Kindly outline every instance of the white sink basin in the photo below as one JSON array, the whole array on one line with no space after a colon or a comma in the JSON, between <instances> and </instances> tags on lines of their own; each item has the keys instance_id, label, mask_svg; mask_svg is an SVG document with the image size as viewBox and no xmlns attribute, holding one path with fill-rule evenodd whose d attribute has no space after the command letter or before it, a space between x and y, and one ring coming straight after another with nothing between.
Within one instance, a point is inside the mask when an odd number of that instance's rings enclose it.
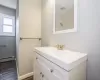
<instances>
[{"instance_id":1,"label":"white sink basin","mask_svg":"<svg viewBox=\"0 0 100 80\"><path fill-rule=\"evenodd\" d=\"M58 50L54 47L39 47L35 48L36 51L37 52L41 55L47 58L53 62L58 65L60 65L60 67L61 67L68 71L72 70L74 67L83 62L87 60L87 54L78 52L76 52L68 50Z\"/></svg>"}]
</instances>

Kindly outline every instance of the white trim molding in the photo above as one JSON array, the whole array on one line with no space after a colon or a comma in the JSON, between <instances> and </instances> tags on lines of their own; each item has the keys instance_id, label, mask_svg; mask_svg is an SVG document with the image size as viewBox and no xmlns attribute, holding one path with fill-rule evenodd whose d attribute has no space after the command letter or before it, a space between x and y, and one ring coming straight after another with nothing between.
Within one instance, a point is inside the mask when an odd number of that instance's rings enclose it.
<instances>
[{"instance_id":1,"label":"white trim molding","mask_svg":"<svg viewBox=\"0 0 100 80\"><path fill-rule=\"evenodd\" d=\"M22 80L29 77L34 75L34 72L29 72L31 73L28 73L24 75L18 77L18 80Z\"/></svg>"}]
</instances>

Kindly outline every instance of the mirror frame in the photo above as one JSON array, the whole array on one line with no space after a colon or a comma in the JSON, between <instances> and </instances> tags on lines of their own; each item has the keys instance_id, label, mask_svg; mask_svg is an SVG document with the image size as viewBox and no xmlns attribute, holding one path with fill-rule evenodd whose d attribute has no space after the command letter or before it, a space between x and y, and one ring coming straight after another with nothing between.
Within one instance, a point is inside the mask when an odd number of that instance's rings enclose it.
<instances>
[{"instance_id":1,"label":"mirror frame","mask_svg":"<svg viewBox=\"0 0 100 80\"><path fill-rule=\"evenodd\" d=\"M59 34L64 33L77 32L77 9L78 1L76 0L74 0L74 28L72 29L70 29L58 31L55 30L56 25L55 24L55 19L56 21L55 17L56 13L55 15L55 0L54 0L53 11L53 34Z\"/></svg>"}]
</instances>

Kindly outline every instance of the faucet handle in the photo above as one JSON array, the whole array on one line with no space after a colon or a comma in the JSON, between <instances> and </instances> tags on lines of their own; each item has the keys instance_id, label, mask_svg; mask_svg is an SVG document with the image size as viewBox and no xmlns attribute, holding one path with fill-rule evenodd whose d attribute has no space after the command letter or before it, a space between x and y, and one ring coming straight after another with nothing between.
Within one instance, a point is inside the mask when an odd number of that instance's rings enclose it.
<instances>
[{"instance_id":1,"label":"faucet handle","mask_svg":"<svg viewBox=\"0 0 100 80\"><path fill-rule=\"evenodd\" d=\"M61 45L57 44L56 47L58 50L63 50L65 45Z\"/></svg>"}]
</instances>

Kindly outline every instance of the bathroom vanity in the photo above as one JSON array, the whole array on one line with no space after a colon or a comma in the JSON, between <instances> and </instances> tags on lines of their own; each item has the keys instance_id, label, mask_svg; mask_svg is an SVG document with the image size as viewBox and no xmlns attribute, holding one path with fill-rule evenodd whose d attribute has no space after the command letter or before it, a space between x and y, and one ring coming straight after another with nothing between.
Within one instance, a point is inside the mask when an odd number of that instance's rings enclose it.
<instances>
[{"instance_id":1,"label":"bathroom vanity","mask_svg":"<svg viewBox=\"0 0 100 80\"><path fill-rule=\"evenodd\" d=\"M37 47L39 48L35 48L35 58L34 73L34 80L86 80L86 66L87 54L78 52L76 52L68 50L57 50L56 48L52 47Z\"/></svg>"}]
</instances>

